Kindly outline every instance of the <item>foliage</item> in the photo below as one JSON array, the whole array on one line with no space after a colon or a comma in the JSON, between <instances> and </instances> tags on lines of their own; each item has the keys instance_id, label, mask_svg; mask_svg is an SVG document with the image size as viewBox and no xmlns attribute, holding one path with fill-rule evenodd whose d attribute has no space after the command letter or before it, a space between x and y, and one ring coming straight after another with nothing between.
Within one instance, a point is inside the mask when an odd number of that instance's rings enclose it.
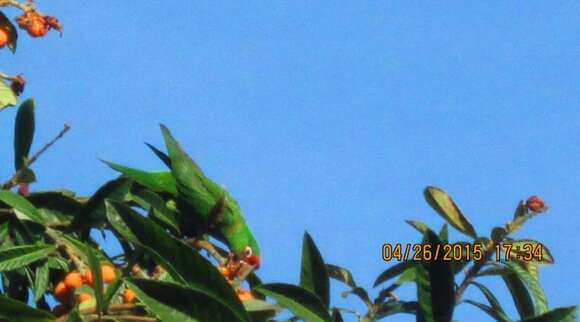
<instances>
[{"instance_id":1,"label":"foliage","mask_svg":"<svg viewBox=\"0 0 580 322\"><path fill-rule=\"evenodd\" d=\"M540 284L538 267L554 264L554 258L542 242L530 239L512 239L512 234L523 227L526 221L548 210L541 198L534 196L518 203L514 217L505 225L496 227L487 235L480 235L449 195L437 186L424 189L425 200L446 222L438 233L420 221L407 221L420 235L415 245L383 245L383 258L399 262L378 275L373 287L380 288L375 296L356 283L350 270L326 262L314 240L308 233L304 233L299 284L263 283L255 272L260 265L260 248L242 214L240 206L226 190L211 180L187 154L165 126L161 126L167 152L148 145L167 167L166 171L145 171L105 161L103 162L121 175L105 183L91 196L77 196L74 192L58 190L30 193L28 188L37 178L31 167L38 157L67 132L68 126L33 156L29 156L34 139L35 125L35 102L28 98L18 108L14 128L14 175L2 185L0 192L0 273L2 288L0 299L0 321L57 322L70 321L275 321L285 309L293 316L289 321L302 320L316 322L343 321L343 314L354 314L360 322L381 321L397 314L412 314L421 322L450 322L458 306L468 304L476 307L493 320L504 322L512 321L495 295L483 282L481 277L494 276L502 280L511 294L520 321L576 321L576 307L551 308ZM20 3L13 0L0 0L0 7L12 7L24 12L16 20L18 27L33 37L43 37L51 28L62 32L62 27L54 17L42 15L30 2ZM0 110L15 105L24 88L24 80L19 76L0 74ZM331 279L345 285L344 298L353 295L363 302L367 310L364 314L334 306L330 291ZM15 52L18 38L17 27L0 11L0 46ZM96 230L115 238L123 249L118 255L104 252L90 235ZM401 300L394 292L405 283L415 283L417 298ZM469 285L483 293L487 303L462 298ZM449 242L447 224L466 236L465 240Z\"/></svg>"}]
</instances>

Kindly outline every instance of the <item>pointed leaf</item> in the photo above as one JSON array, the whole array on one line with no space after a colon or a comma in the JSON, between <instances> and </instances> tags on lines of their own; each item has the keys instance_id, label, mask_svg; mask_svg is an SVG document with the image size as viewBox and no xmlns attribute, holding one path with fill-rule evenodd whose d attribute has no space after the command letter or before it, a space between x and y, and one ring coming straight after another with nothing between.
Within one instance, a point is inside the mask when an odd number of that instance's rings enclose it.
<instances>
[{"instance_id":1,"label":"pointed leaf","mask_svg":"<svg viewBox=\"0 0 580 322\"><path fill-rule=\"evenodd\" d=\"M33 221L42 225L45 223L41 215L35 207L27 200L23 197L11 191L7 190L0 190L0 201L4 203L18 211L22 215Z\"/></svg>"},{"instance_id":2,"label":"pointed leaf","mask_svg":"<svg viewBox=\"0 0 580 322\"><path fill-rule=\"evenodd\" d=\"M46 262L36 268L34 286L33 291L34 289L34 302L38 302L44 295L47 290L49 282L49 269L48 262Z\"/></svg>"},{"instance_id":3,"label":"pointed leaf","mask_svg":"<svg viewBox=\"0 0 580 322\"><path fill-rule=\"evenodd\" d=\"M563 307L554 309L539 316L522 320L521 322L575 322L577 319L577 308L575 305L570 307Z\"/></svg>"},{"instance_id":4,"label":"pointed leaf","mask_svg":"<svg viewBox=\"0 0 580 322\"><path fill-rule=\"evenodd\" d=\"M501 305L497 299L489 289L484 285L480 283L474 281L470 283L474 285L484 294L484 295L494 311L501 313L503 316L507 316Z\"/></svg>"},{"instance_id":5,"label":"pointed leaf","mask_svg":"<svg viewBox=\"0 0 580 322\"><path fill-rule=\"evenodd\" d=\"M256 290L260 293L275 300L280 305L288 309L294 314L307 322L330 322L332 319L326 307L318 297L309 291L301 287L293 285L278 283L274 283L270 284L265 284L257 287Z\"/></svg>"},{"instance_id":6,"label":"pointed leaf","mask_svg":"<svg viewBox=\"0 0 580 322\"><path fill-rule=\"evenodd\" d=\"M222 322L241 321L235 312L219 298L200 289L184 287L176 284L142 279L126 279L125 282L129 288L135 292L137 298L152 312L162 321L167 322L192 322L203 321Z\"/></svg>"},{"instance_id":7,"label":"pointed leaf","mask_svg":"<svg viewBox=\"0 0 580 322\"><path fill-rule=\"evenodd\" d=\"M319 297L322 301L324 305L328 307L330 300L330 293L329 278L324 261L315 243L309 234L306 231L303 238L302 257L300 280L300 286L310 291Z\"/></svg>"},{"instance_id":8,"label":"pointed leaf","mask_svg":"<svg viewBox=\"0 0 580 322\"><path fill-rule=\"evenodd\" d=\"M529 291L534 303L534 315L542 314L548 311L548 305L546 297L539 283L539 281L521 267L521 266L514 262L506 262L506 268L512 273L521 281L525 284Z\"/></svg>"},{"instance_id":9,"label":"pointed leaf","mask_svg":"<svg viewBox=\"0 0 580 322\"><path fill-rule=\"evenodd\" d=\"M431 207L445 219L448 223L461 232L476 239L477 235L473 227L447 193L441 189L436 187L427 187L424 191L425 198Z\"/></svg>"},{"instance_id":10,"label":"pointed leaf","mask_svg":"<svg viewBox=\"0 0 580 322\"><path fill-rule=\"evenodd\" d=\"M21 302L7 297L0 294L0 320L6 320L12 322L51 322L55 319L53 315L45 311L32 308Z\"/></svg>"},{"instance_id":11,"label":"pointed leaf","mask_svg":"<svg viewBox=\"0 0 580 322\"><path fill-rule=\"evenodd\" d=\"M48 258L46 257L57 249L54 245L27 245L23 246L17 246L1 250L0 253L0 271L9 271L21 268L39 260Z\"/></svg>"},{"instance_id":12,"label":"pointed leaf","mask_svg":"<svg viewBox=\"0 0 580 322\"><path fill-rule=\"evenodd\" d=\"M15 159L14 162L16 171L20 170L25 164L25 159L28 158L34 135L35 127L35 107L33 99L28 99L22 103L19 108L16 116L14 138L14 155Z\"/></svg>"},{"instance_id":13,"label":"pointed leaf","mask_svg":"<svg viewBox=\"0 0 580 322\"><path fill-rule=\"evenodd\" d=\"M401 274L408 269L412 267L413 267L414 263L413 261L404 261L399 263L398 263L390 267L384 271L378 276L373 285L373 287L376 287L381 284L392 278L397 276Z\"/></svg>"},{"instance_id":14,"label":"pointed leaf","mask_svg":"<svg viewBox=\"0 0 580 322\"><path fill-rule=\"evenodd\" d=\"M512 298L520 316L521 319L534 316L535 314L534 302L526 286L520 278L514 273L508 270L502 269L500 272L502 277L512 296Z\"/></svg>"},{"instance_id":15,"label":"pointed leaf","mask_svg":"<svg viewBox=\"0 0 580 322\"><path fill-rule=\"evenodd\" d=\"M339 281L353 288L357 286L355 282L351 272L348 270L344 268L334 265L330 264L326 264L327 274L328 272L329 277Z\"/></svg>"},{"instance_id":16,"label":"pointed leaf","mask_svg":"<svg viewBox=\"0 0 580 322\"><path fill-rule=\"evenodd\" d=\"M111 224L117 232L132 242L142 246L145 252L157 259L167 271L176 281L199 289L203 289L209 294L213 294L215 298L220 298L237 314L240 321L249 321L249 318L233 289L218 270L207 260L179 240L172 237L159 226L149 219L138 214L125 205L117 202L107 201L107 216Z\"/></svg>"},{"instance_id":17,"label":"pointed leaf","mask_svg":"<svg viewBox=\"0 0 580 322\"><path fill-rule=\"evenodd\" d=\"M378 308L375 317L377 321L384 318L392 315L401 313L416 314L418 307L418 303L416 302L392 301L381 304Z\"/></svg>"},{"instance_id":18,"label":"pointed leaf","mask_svg":"<svg viewBox=\"0 0 580 322\"><path fill-rule=\"evenodd\" d=\"M168 155L151 144L147 143L145 143L168 168L171 168L171 161Z\"/></svg>"},{"instance_id":19,"label":"pointed leaf","mask_svg":"<svg viewBox=\"0 0 580 322\"><path fill-rule=\"evenodd\" d=\"M417 295L420 311L420 316L427 322L450 322L455 304L454 297L455 286L454 281L454 273L450 262L443 259L444 251L436 252L437 248L443 248L442 244L437 235L433 231L429 230L424 234L424 243L430 246L433 253L433 260L420 262L415 265L416 273Z\"/></svg>"}]
</instances>

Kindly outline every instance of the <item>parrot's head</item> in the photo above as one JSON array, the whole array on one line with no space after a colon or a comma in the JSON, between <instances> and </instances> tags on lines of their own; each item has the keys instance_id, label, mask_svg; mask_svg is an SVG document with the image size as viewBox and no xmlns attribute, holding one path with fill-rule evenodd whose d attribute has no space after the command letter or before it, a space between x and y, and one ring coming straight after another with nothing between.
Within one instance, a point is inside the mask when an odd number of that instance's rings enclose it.
<instances>
[{"instance_id":1,"label":"parrot's head","mask_svg":"<svg viewBox=\"0 0 580 322\"><path fill-rule=\"evenodd\" d=\"M237 258L243 261L248 264L253 265L256 269L260 267L261 262L260 253L260 249L257 242L251 234L248 234L244 243L239 246L241 247L234 247L233 251Z\"/></svg>"}]
</instances>

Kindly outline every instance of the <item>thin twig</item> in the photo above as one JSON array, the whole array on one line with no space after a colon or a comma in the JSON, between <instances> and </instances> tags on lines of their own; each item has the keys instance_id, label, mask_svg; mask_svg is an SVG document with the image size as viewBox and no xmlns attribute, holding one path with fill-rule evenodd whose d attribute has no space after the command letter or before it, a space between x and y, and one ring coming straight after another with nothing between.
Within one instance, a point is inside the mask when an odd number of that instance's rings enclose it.
<instances>
[{"instance_id":1,"label":"thin twig","mask_svg":"<svg viewBox=\"0 0 580 322\"><path fill-rule=\"evenodd\" d=\"M2 185L2 189L5 190L11 189L13 187L17 184L17 180L27 168L28 168L44 153L68 132L71 126L67 123L65 123L63 128L58 134L58 135L45 145L29 159L25 160L24 165L8 180Z\"/></svg>"},{"instance_id":2,"label":"thin twig","mask_svg":"<svg viewBox=\"0 0 580 322\"><path fill-rule=\"evenodd\" d=\"M220 265L224 265L227 263L227 259L222 256L221 255L218 251L214 245L209 242L203 240L195 239L189 239L184 241L185 244L191 247L194 247L198 249L203 249L207 251L209 255L210 255L215 259L217 260Z\"/></svg>"}]
</instances>

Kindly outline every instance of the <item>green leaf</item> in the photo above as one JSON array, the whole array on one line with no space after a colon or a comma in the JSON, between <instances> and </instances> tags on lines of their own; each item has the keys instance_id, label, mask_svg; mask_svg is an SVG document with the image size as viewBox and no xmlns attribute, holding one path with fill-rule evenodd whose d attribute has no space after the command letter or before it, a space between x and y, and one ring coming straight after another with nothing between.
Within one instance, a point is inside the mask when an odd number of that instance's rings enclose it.
<instances>
[{"instance_id":1,"label":"green leaf","mask_svg":"<svg viewBox=\"0 0 580 322\"><path fill-rule=\"evenodd\" d=\"M96 254L95 255L96 251L91 248L93 247L85 246L83 253L88 260L87 263L91 271L93 278L93 282L92 287L94 291L94 297L96 301L96 312L100 317L103 313L104 309L103 288L103 280L101 268L101 264Z\"/></svg>"},{"instance_id":2,"label":"green leaf","mask_svg":"<svg viewBox=\"0 0 580 322\"><path fill-rule=\"evenodd\" d=\"M507 316L501 305L497 299L489 289L484 285L480 283L473 281L472 280L471 284L475 285L484 295L489 303L493 309L494 310L500 313L504 316Z\"/></svg>"},{"instance_id":3,"label":"green leaf","mask_svg":"<svg viewBox=\"0 0 580 322\"><path fill-rule=\"evenodd\" d=\"M12 322L51 322L55 319L53 315L45 311L35 309L19 301L0 295L0 320L6 320Z\"/></svg>"},{"instance_id":4,"label":"green leaf","mask_svg":"<svg viewBox=\"0 0 580 322\"><path fill-rule=\"evenodd\" d=\"M334 265L330 264L326 264L326 268L328 276L333 279L337 280L353 288L357 286L355 282L351 272L348 270L344 268Z\"/></svg>"},{"instance_id":5,"label":"green leaf","mask_svg":"<svg viewBox=\"0 0 580 322\"><path fill-rule=\"evenodd\" d=\"M0 271L9 271L21 268L39 260L44 259L57 249L54 245L26 245L24 246L17 246L1 250L0 253Z\"/></svg>"},{"instance_id":6,"label":"green leaf","mask_svg":"<svg viewBox=\"0 0 580 322\"><path fill-rule=\"evenodd\" d=\"M477 236L475 230L471 224L466 218L448 194L440 188L430 186L430 187L425 188L424 193L425 198L431 207L445 219L448 223L461 232L471 237L476 238Z\"/></svg>"},{"instance_id":7,"label":"green leaf","mask_svg":"<svg viewBox=\"0 0 580 322\"><path fill-rule=\"evenodd\" d=\"M83 322L83 321L79 313L78 308L75 307L74 309L69 312L67 318L65 322Z\"/></svg>"},{"instance_id":8,"label":"green leaf","mask_svg":"<svg viewBox=\"0 0 580 322\"><path fill-rule=\"evenodd\" d=\"M33 99L28 99L20 105L17 113L15 122L14 143L14 163L16 171L20 170L25 164L25 159L28 158L34 135L35 127L35 107Z\"/></svg>"},{"instance_id":9,"label":"green leaf","mask_svg":"<svg viewBox=\"0 0 580 322\"><path fill-rule=\"evenodd\" d=\"M48 262L46 262L36 268L35 275L34 285L33 289L34 293L34 302L39 301L44 295L44 294L48 288L49 280L49 269Z\"/></svg>"},{"instance_id":10,"label":"green leaf","mask_svg":"<svg viewBox=\"0 0 580 322\"><path fill-rule=\"evenodd\" d=\"M258 286L255 290L260 293L273 299L280 305L288 309L294 314L307 322L330 322L332 319L326 307L318 297L306 289L294 285L279 283L273 283L271 284L265 284Z\"/></svg>"},{"instance_id":11,"label":"green leaf","mask_svg":"<svg viewBox=\"0 0 580 322\"><path fill-rule=\"evenodd\" d=\"M143 247L144 251L158 260L167 271L176 281L199 289L203 289L209 294L213 294L215 298L220 298L227 304L231 311L236 313L240 321L249 321L249 318L233 289L218 270L207 260L180 241L172 237L159 226L149 219L138 214L125 205L117 202L107 201L107 216L111 224L117 232L132 242Z\"/></svg>"},{"instance_id":12,"label":"green leaf","mask_svg":"<svg viewBox=\"0 0 580 322\"><path fill-rule=\"evenodd\" d=\"M542 314L548 311L548 305L546 297L537 279L525 270L521 266L514 262L506 262L506 269L510 272L514 274L520 281L522 281L530 292L534 303L534 315Z\"/></svg>"},{"instance_id":13,"label":"green leaf","mask_svg":"<svg viewBox=\"0 0 580 322\"><path fill-rule=\"evenodd\" d=\"M519 278L517 274L505 269L498 271L501 275L512 296L512 298L520 316L521 319L534 316L535 314L534 302L523 281Z\"/></svg>"},{"instance_id":14,"label":"green leaf","mask_svg":"<svg viewBox=\"0 0 580 322\"><path fill-rule=\"evenodd\" d=\"M420 262L415 265L416 273L416 279L420 316L427 322L450 322L451 320L455 303L454 293L455 289L454 278L454 273L450 262L443 259L444 252L440 251L437 258L433 255L433 260ZM429 245L434 254L437 254L436 249L444 247L438 237L432 230L428 230L424 236L424 244Z\"/></svg>"},{"instance_id":15,"label":"green leaf","mask_svg":"<svg viewBox=\"0 0 580 322\"><path fill-rule=\"evenodd\" d=\"M485 312L496 321L501 322L511 322L511 321L505 314L505 312L501 312L494 308L478 302L467 299L462 302L464 302L470 304L480 309Z\"/></svg>"},{"instance_id":16,"label":"green leaf","mask_svg":"<svg viewBox=\"0 0 580 322\"><path fill-rule=\"evenodd\" d=\"M418 220L405 220L405 222L412 226L414 228L422 234L423 234L430 229L426 224Z\"/></svg>"},{"instance_id":17,"label":"green leaf","mask_svg":"<svg viewBox=\"0 0 580 322\"><path fill-rule=\"evenodd\" d=\"M180 214L167 207L166 203L158 194L138 186L134 186L131 191L131 199L144 209L150 211L151 217L171 230L177 235L181 235L178 218Z\"/></svg>"},{"instance_id":18,"label":"green leaf","mask_svg":"<svg viewBox=\"0 0 580 322\"><path fill-rule=\"evenodd\" d=\"M305 231L303 239L302 256L300 279L300 286L310 291L319 297L325 306L328 307L330 302L330 293L329 276L323 259L315 243L309 234Z\"/></svg>"},{"instance_id":19,"label":"green leaf","mask_svg":"<svg viewBox=\"0 0 580 322\"><path fill-rule=\"evenodd\" d=\"M397 276L401 274L408 269L413 267L414 263L413 261L405 261L398 263L390 267L381 273L376 279L372 287L376 287L381 284L392 278Z\"/></svg>"},{"instance_id":20,"label":"green leaf","mask_svg":"<svg viewBox=\"0 0 580 322\"><path fill-rule=\"evenodd\" d=\"M179 285L171 283L140 279L126 279L125 282L131 290L135 292L137 298L154 314L163 322L186 322L209 321L221 322L244 321L226 304L217 297L203 290Z\"/></svg>"},{"instance_id":21,"label":"green leaf","mask_svg":"<svg viewBox=\"0 0 580 322\"><path fill-rule=\"evenodd\" d=\"M113 169L132 179L141 185L152 191L169 193L174 196L177 195L176 183L172 173L167 171L159 172L148 172L133 168L128 167L110 162L106 161L102 161Z\"/></svg>"},{"instance_id":22,"label":"green leaf","mask_svg":"<svg viewBox=\"0 0 580 322\"><path fill-rule=\"evenodd\" d=\"M10 20L4 13L0 11L0 29L6 30L8 34L8 38L7 47L13 52L11 53L15 53L17 46L18 33L15 27ZM0 95L0 97L0 102L2 99ZM0 106L0 111L2 108L0 104Z\"/></svg>"},{"instance_id":23,"label":"green leaf","mask_svg":"<svg viewBox=\"0 0 580 322\"><path fill-rule=\"evenodd\" d=\"M381 304L377 309L375 317L376 321L392 315L401 313L416 314L418 307L418 303L416 302L392 301L390 301Z\"/></svg>"},{"instance_id":24,"label":"green leaf","mask_svg":"<svg viewBox=\"0 0 580 322\"><path fill-rule=\"evenodd\" d=\"M17 215L20 214L28 219L40 224L43 225L44 221L41 215L35 207L27 200L23 197L11 191L7 190L0 190L0 201L15 209L18 212Z\"/></svg>"},{"instance_id":25,"label":"green leaf","mask_svg":"<svg viewBox=\"0 0 580 322\"><path fill-rule=\"evenodd\" d=\"M79 216L76 217L72 224L73 227L78 228L87 229L95 226L102 225L105 221L106 216L104 203L105 199L110 199L120 201L124 201L129 194L131 184L131 180L127 178L117 178L106 183L98 189L95 193L84 205Z\"/></svg>"},{"instance_id":26,"label":"green leaf","mask_svg":"<svg viewBox=\"0 0 580 322\"><path fill-rule=\"evenodd\" d=\"M151 144L147 143L145 143L156 155L168 168L171 168L171 160L168 155Z\"/></svg>"},{"instance_id":27,"label":"green leaf","mask_svg":"<svg viewBox=\"0 0 580 322\"><path fill-rule=\"evenodd\" d=\"M536 317L525 319L520 322L575 322L577 319L577 306L572 306L570 307L563 307L552 310Z\"/></svg>"},{"instance_id":28,"label":"green leaf","mask_svg":"<svg viewBox=\"0 0 580 322\"><path fill-rule=\"evenodd\" d=\"M0 111L1 111L6 108L11 106L15 106L17 102L17 97L10 87L5 82L0 80Z\"/></svg>"}]
</instances>

